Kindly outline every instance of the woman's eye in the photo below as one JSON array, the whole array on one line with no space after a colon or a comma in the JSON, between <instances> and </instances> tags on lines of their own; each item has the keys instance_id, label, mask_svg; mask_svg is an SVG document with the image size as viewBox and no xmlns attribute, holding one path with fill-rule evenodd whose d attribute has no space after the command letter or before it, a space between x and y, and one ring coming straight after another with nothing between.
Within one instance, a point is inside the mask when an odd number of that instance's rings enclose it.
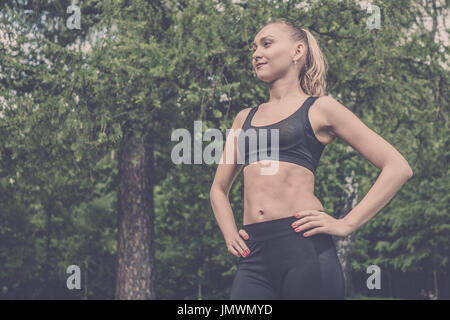
<instances>
[{"instance_id":1,"label":"woman's eye","mask_svg":"<svg viewBox=\"0 0 450 320\"><path fill-rule=\"evenodd\" d=\"M264 42L264 47L266 44L270 44L270 42ZM256 49L257 48L253 48L252 52L253 50L253 53Z\"/></svg>"}]
</instances>

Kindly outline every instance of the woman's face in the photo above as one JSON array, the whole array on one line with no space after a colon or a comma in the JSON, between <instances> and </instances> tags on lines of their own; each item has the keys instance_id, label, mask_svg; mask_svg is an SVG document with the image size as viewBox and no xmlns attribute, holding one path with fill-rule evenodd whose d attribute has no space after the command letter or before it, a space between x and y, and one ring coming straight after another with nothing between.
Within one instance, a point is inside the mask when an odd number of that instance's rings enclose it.
<instances>
[{"instance_id":1,"label":"woman's face","mask_svg":"<svg viewBox=\"0 0 450 320\"><path fill-rule=\"evenodd\" d=\"M297 60L297 66L300 66L299 60L303 53L304 45L300 42L296 43L289 39L289 35L285 28L279 24L271 24L266 26L256 35L254 44L253 45L253 55L252 60L253 66L258 77L262 81L270 83L282 77L293 77L293 81L298 76L299 68L294 68L293 59ZM258 67L258 63L265 63Z\"/></svg>"}]
</instances>

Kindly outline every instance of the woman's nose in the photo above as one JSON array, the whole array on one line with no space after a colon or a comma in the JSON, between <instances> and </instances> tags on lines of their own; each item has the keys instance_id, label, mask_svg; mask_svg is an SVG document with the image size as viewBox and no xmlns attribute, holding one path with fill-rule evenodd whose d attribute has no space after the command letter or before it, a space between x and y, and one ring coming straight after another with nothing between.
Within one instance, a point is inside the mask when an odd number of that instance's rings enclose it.
<instances>
[{"instance_id":1,"label":"woman's nose","mask_svg":"<svg viewBox=\"0 0 450 320\"><path fill-rule=\"evenodd\" d=\"M261 59L261 57L262 56L258 55L253 54L252 59L253 64L254 64L258 63Z\"/></svg>"},{"instance_id":2,"label":"woman's nose","mask_svg":"<svg viewBox=\"0 0 450 320\"><path fill-rule=\"evenodd\" d=\"M261 58L261 57L259 53L258 49L254 50L254 51L252 55L252 58L255 63L256 61L256 60Z\"/></svg>"}]
</instances>

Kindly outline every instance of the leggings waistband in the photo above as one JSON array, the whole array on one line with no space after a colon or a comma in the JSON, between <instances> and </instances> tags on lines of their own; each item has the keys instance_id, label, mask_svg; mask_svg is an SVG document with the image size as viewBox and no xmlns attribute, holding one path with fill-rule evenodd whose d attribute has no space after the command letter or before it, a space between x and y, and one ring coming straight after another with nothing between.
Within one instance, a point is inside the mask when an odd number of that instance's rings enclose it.
<instances>
[{"instance_id":1,"label":"leggings waistband","mask_svg":"<svg viewBox=\"0 0 450 320\"><path fill-rule=\"evenodd\" d=\"M250 238L261 241L279 237L293 233L294 231L291 224L298 219L293 216L288 217L255 223L244 225L243 228L249 235Z\"/></svg>"},{"instance_id":2,"label":"leggings waistband","mask_svg":"<svg viewBox=\"0 0 450 320\"><path fill-rule=\"evenodd\" d=\"M249 238L256 241L262 241L276 238L284 236L295 233L300 237L306 240L311 240L314 244L319 253L328 248L335 246L331 235L322 233L317 234L307 237L303 237L302 233L308 230L305 230L299 233L295 232L291 225L295 221L299 219L293 216L272 220L244 225L243 228L249 235Z\"/></svg>"}]
</instances>

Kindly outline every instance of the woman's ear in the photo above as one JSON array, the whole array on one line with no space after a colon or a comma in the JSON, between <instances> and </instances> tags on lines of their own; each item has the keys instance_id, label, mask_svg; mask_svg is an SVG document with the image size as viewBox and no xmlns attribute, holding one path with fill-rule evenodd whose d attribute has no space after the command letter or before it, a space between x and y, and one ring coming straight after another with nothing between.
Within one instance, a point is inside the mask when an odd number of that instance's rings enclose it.
<instances>
[{"instance_id":1,"label":"woman's ear","mask_svg":"<svg viewBox=\"0 0 450 320\"><path fill-rule=\"evenodd\" d=\"M303 43L302 42L298 42L294 49L294 56L292 60L297 60L299 62L303 56L304 55L305 47Z\"/></svg>"}]
</instances>

